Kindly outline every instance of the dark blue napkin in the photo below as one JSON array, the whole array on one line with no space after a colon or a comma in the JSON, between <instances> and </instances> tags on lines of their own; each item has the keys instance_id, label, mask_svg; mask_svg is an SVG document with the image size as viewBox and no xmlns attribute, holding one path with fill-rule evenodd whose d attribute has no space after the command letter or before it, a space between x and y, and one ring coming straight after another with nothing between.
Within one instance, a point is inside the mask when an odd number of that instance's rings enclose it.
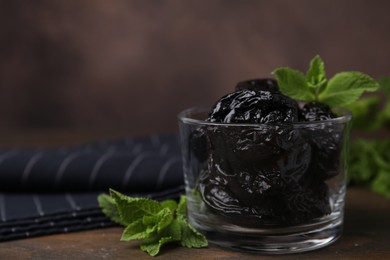
<instances>
[{"instance_id":1,"label":"dark blue napkin","mask_svg":"<svg viewBox=\"0 0 390 260\"><path fill-rule=\"evenodd\" d=\"M159 200L170 198L176 198L183 193L183 179L181 157L178 141L176 135L156 135L148 137L133 138L52 149L28 149L0 150L0 241L50 234L84 230L115 225L102 214L96 199L99 194L108 192L109 187L133 196L148 197Z\"/></svg>"}]
</instances>

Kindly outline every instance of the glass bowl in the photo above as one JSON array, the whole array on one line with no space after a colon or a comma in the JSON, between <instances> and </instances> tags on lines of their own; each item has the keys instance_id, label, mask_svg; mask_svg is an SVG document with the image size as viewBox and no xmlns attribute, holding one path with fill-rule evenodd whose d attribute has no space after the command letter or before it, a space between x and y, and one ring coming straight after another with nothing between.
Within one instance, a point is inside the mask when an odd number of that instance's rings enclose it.
<instances>
[{"instance_id":1,"label":"glass bowl","mask_svg":"<svg viewBox=\"0 0 390 260\"><path fill-rule=\"evenodd\" d=\"M271 124L241 124L211 123L204 120L207 116L209 108L191 108L182 112L178 115L184 169L186 192L188 199L188 216L190 224L205 235L210 243L227 248L263 253L276 254L294 253L312 250L326 246L337 240L342 235L345 196L348 147L351 115L349 111L343 110L336 111L339 117L325 121Z\"/></svg>"}]
</instances>

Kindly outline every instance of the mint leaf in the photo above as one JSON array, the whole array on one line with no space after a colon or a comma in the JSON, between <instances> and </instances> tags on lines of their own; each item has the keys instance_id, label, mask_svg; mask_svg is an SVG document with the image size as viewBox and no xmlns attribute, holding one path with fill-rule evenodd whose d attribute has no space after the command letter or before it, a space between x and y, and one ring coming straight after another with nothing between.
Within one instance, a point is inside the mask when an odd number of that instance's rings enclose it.
<instances>
[{"instance_id":1,"label":"mint leaf","mask_svg":"<svg viewBox=\"0 0 390 260\"><path fill-rule=\"evenodd\" d=\"M204 247L208 246L208 242L205 236L197 231L197 230L188 223L187 218L187 210L186 206L187 202L187 197L185 196L181 196L178 206L177 211L177 220L180 225L181 229L182 237L180 242L182 246L190 248L195 247Z\"/></svg>"},{"instance_id":2,"label":"mint leaf","mask_svg":"<svg viewBox=\"0 0 390 260\"><path fill-rule=\"evenodd\" d=\"M370 187L372 191L381 194L381 195L390 199L390 139L380 140L370 140L358 139L351 143L350 151L348 176L351 185L356 184Z\"/></svg>"},{"instance_id":3,"label":"mint leaf","mask_svg":"<svg viewBox=\"0 0 390 260\"><path fill-rule=\"evenodd\" d=\"M316 94L317 96L322 90L325 86L327 82L326 74L325 70L324 63L320 57L321 56L317 55L311 60L309 69L307 73L307 77L308 87L316 89L314 90Z\"/></svg>"},{"instance_id":4,"label":"mint leaf","mask_svg":"<svg viewBox=\"0 0 390 260\"><path fill-rule=\"evenodd\" d=\"M106 194L100 194L97 199L100 207L102 208L103 213L115 223L123 225L122 221L120 217L119 212L116 205L115 201L113 198Z\"/></svg>"},{"instance_id":5,"label":"mint leaf","mask_svg":"<svg viewBox=\"0 0 390 260\"><path fill-rule=\"evenodd\" d=\"M128 225L124 231L121 240L124 241L129 241L134 240L143 239L156 236L164 230L164 228L168 226L173 220L173 212L168 208L163 208L157 215L153 216L144 216L143 218L136 221Z\"/></svg>"},{"instance_id":6,"label":"mint leaf","mask_svg":"<svg viewBox=\"0 0 390 260\"><path fill-rule=\"evenodd\" d=\"M187 197L183 195L180 198L176 213L178 218L182 218L187 219L187 206L186 208L187 202Z\"/></svg>"},{"instance_id":7,"label":"mint leaf","mask_svg":"<svg viewBox=\"0 0 390 260\"><path fill-rule=\"evenodd\" d=\"M135 221L127 226L123 232L122 234L121 241L127 241L143 239L148 237L149 235L150 234L146 231L147 227L148 226L145 226L142 219L137 219L139 220Z\"/></svg>"},{"instance_id":8,"label":"mint leaf","mask_svg":"<svg viewBox=\"0 0 390 260\"><path fill-rule=\"evenodd\" d=\"M344 106L353 113L352 124L353 128L366 131L374 131L384 127L390 127L390 104L389 100L390 96L390 77L383 77L376 80L379 84L380 89L383 93L376 95L371 95L361 98L351 104ZM366 122L370 122L369 124Z\"/></svg>"},{"instance_id":9,"label":"mint leaf","mask_svg":"<svg viewBox=\"0 0 390 260\"><path fill-rule=\"evenodd\" d=\"M352 122L353 128L368 131L372 131L378 129L382 126L382 121L381 117L386 117L385 114L379 113L380 109L380 99L376 96L370 96L362 98L352 103L344 107L353 113ZM370 121L370 124L366 123Z\"/></svg>"},{"instance_id":10,"label":"mint leaf","mask_svg":"<svg viewBox=\"0 0 390 260\"><path fill-rule=\"evenodd\" d=\"M383 76L385 77L381 77L377 80L381 88L386 92L389 97L390 95L390 76Z\"/></svg>"},{"instance_id":11,"label":"mint leaf","mask_svg":"<svg viewBox=\"0 0 390 260\"><path fill-rule=\"evenodd\" d=\"M378 79L378 81L380 88L384 91L385 97L385 101L386 101L383 108L382 109L378 109L378 115L374 117L373 116L374 121L373 123L378 126L377 128L383 127L390 128L390 76L385 76L387 77L382 77Z\"/></svg>"},{"instance_id":12,"label":"mint leaf","mask_svg":"<svg viewBox=\"0 0 390 260\"><path fill-rule=\"evenodd\" d=\"M359 72L342 72L337 74L332 78L329 81L326 88L324 90L319 96L319 101L327 104L331 107L342 107L347 105L357 100L361 96L363 92L368 91L375 91L378 87L378 83L373 79L367 75Z\"/></svg>"},{"instance_id":13,"label":"mint leaf","mask_svg":"<svg viewBox=\"0 0 390 260\"><path fill-rule=\"evenodd\" d=\"M375 142L359 139L352 142L351 143L348 163L349 167L348 174L349 180L352 184L356 184L363 185L368 183L375 178L376 172L378 168L374 158L376 157L376 144Z\"/></svg>"},{"instance_id":14,"label":"mint leaf","mask_svg":"<svg viewBox=\"0 0 390 260\"><path fill-rule=\"evenodd\" d=\"M170 243L168 242L173 242L177 241L174 237L170 236L166 236L168 237L154 237L146 239L143 242L140 246L141 249L146 252L152 256L156 256L160 251L161 247L165 244Z\"/></svg>"},{"instance_id":15,"label":"mint leaf","mask_svg":"<svg viewBox=\"0 0 390 260\"><path fill-rule=\"evenodd\" d=\"M191 247L202 247L207 246L208 242L204 236L193 228L187 221L186 196L181 196L179 203L173 200L166 200L160 203L152 199L128 197L114 190L110 189L111 197L104 194L99 196L98 199L103 211L108 217L113 218L118 222L126 226L122 234L121 241L143 240L140 246L142 250L153 256L157 255L160 251L163 245L170 242L179 242L182 246Z\"/></svg>"},{"instance_id":16,"label":"mint leaf","mask_svg":"<svg viewBox=\"0 0 390 260\"><path fill-rule=\"evenodd\" d=\"M374 181L371 184L371 188L373 191L378 193L388 198L390 198L390 174L388 169L382 169L378 174Z\"/></svg>"},{"instance_id":17,"label":"mint leaf","mask_svg":"<svg viewBox=\"0 0 390 260\"><path fill-rule=\"evenodd\" d=\"M384 107L380 112L377 118L374 122L374 123L379 124L379 127L390 127L390 102L387 102Z\"/></svg>"},{"instance_id":18,"label":"mint leaf","mask_svg":"<svg viewBox=\"0 0 390 260\"><path fill-rule=\"evenodd\" d=\"M375 91L378 87L378 83L369 76L359 72L342 72L337 74L328 81L326 77L325 66L319 55L317 55L311 60L309 68L305 76L302 72L286 67L276 69L272 73L276 78L281 92L285 95L293 99L307 102L314 101L325 103L331 107L343 107L354 102L366 91ZM390 89L390 79L383 79L384 84L388 84Z\"/></svg>"},{"instance_id":19,"label":"mint leaf","mask_svg":"<svg viewBox=\"0 0 390 260\"><path fill-rule=\"evenodd\" d=\"M305 76L302 72L290 68L284 67L285 68L280 68L273 71L272 73L276 78L280 89L283 94L297 100L310 101L315 99L315 98L308 88L308 84Z\"/></svg>"},{"instance_id":20,"label":"mint leaf","mask_svg":"<svg viewBox=\"0 0 390 260\"><path fill-rule=\"evenodd\" d=\"M144 216L143 220L143 224L146 225L149 233L156 231L156 232L160 232L167 226L172 222L173 218L173 211L172 211L168 208L164 208L154 216Z\"/></svg>"},{"instance_id":21,"label":"mint leaf","mask_svg":"<svg viewBox=\"0 0 390 260\"><path fill-rule=\"evenodd\" d=\"M208 246L208 242L205 236L197 231L196 229L191 226L188 222L183 219L176 220L180 223L182 235L180 242L183 247L194 248L206 247Z\"/></svg>"},{"instance_id":22,"label":"mint leaf","mask_svg":"<svg viewBox=\"0 0 390 260\"><path fill-rule=\"evenodd\" d=\"M140 246L142 250L147 252L148 253L153 256L157 255L160 251L162 246L170 242L176 242L181 240L182 238L180 224L175 220L173 220L161 234L152 234L144 240Z\"/></svg>"},{"instance_id":23,"label":"mint leaf","mask_svg":"<svg viewBox=\"0 0 390 260\"><path fill-rule=\"evenodd\" d=\"M161 203L161 207L164 208L168 208L172 211L176 210L178 206L177 202L173 200L166 200L162 202Z\"/></svg>"},{"instance_id":24,"label":"mint leaf","mask_svg":"<svg viewBox=\"0 0 390 260\"><path fill-rule=\"evenodd\" d=\"M116 204L118 209L119 214L121 218L122 223L127 226L136 221L146 216L152 216L157 214L162 208L160 204L156 201L150 199L144 198L134 198L126 196L114 190L110 189L110 193Z\"/></svg>"},{"instance_id":25,"label":"mint leaf","mask_svg":"<svg viewBox=\"0 0 390 260\"><path fill-rule=\"evenodd\" d=\"M152 256L156 256L159 253L162 246L167 243L170 242L174 241L175 240L171 237L164 237L156 239L156 238L145 240L140 246L141 249L146 252L150 255Z\"/></svg>"}]
</instances>

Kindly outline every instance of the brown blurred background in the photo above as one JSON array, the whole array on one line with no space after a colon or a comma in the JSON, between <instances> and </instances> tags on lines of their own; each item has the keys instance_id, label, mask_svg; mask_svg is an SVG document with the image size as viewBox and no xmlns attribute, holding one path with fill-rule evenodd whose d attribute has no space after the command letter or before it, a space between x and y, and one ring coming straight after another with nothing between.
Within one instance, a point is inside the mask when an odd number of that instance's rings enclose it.
<instances>
[{"instance_id":1,"label":"brown blurred background","mask_svg":"<svg viewBox=\"0 0 390 260\"><path fill-rule=\"evenodd\" d=\"M390 74L390 0L332 0L326 1L298 0L249 1L217 0L204 1L194 0L118 0L114 1L98 0L39 0L31 1L11 0L0 0L0 123L2 130L25 131L40 129L61 129L89 131L120 131L134 135L177 131L176 115L182 109L196 105L210 104L220 96L232 90L236 82L245 79L270 76L270 72L277 67L285 65L306 71L310 58L319 53L326 63L329 76L340 70L359 70L376 77Z\"/></svg>"}]
</instances>

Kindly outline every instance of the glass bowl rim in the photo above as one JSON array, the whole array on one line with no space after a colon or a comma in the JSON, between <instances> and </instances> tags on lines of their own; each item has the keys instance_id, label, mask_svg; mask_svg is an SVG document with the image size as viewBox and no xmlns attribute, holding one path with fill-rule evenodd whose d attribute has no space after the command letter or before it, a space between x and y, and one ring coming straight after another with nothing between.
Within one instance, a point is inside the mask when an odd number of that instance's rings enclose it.
<instances>
[{"instance_id":1,"label":"glass bowl rim","mask_svg":"<svg viewBox=\"0 0 390 260\"><path fill-rule=\"evenodd\" d=\"M189 114L199 113L204 112L202 113L207 113L211 108L204 106L195 106L186 109L180 112L177 116L179 120L184 123L191 124L212 126L231 127L257 127L264 126L262 127L281 126L295 126L300 127L320 125L329 124L342 124L346 123L350 121L352 117L352 113L348 110L343 108L337 108L333 110L342 114L335 118L319 121L307 121L293 122L271 123L231 123L209 122L204 120L192 118Z\"/></svg>"}]
</instances>

